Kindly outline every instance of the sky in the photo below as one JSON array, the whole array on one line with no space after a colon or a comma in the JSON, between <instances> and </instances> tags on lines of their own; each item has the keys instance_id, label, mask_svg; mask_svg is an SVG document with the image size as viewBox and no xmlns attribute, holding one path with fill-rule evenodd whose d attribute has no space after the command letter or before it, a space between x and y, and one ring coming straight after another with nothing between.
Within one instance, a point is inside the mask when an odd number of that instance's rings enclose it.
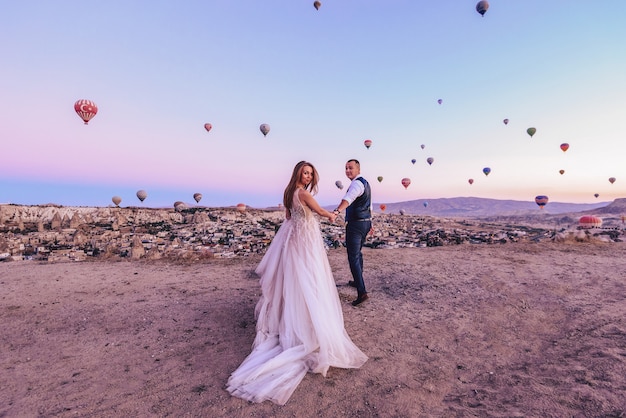
<instances>
[{"instance_id":1,"label":"sky","mask_svg":"<svg viewBox=\"0 0 626 418\"><path fill-rule=\"evenodd\" d=\"M361 173L372 185L373 201L383 203L466 196L527 201L546 194L551 202L596 203L626 196L626 2L622 0L585 1L579 0L492 0L484 17L476 12L474 0L325 0L317 11L310 0L231 0L141 1L111 0L104 2L23 0L0 2L0 203L109 206L114 195L122 198L121 206L171 207L176 200L199 206L231 206L241 203L260 208L279 204L295 163L303 159L314 164L321 178L316 199L323 205L338 204L345 191L334 186L337 180L350 184L344 173L345 162L353 157L361 161ZM73 109L78 99L92 100L98 107L97 115L86 126ZM141 203L134 194L142 188L149 196ZM266 137L258 129L263 122L271 126ZM195 192L204 196L198 205L192 197ZM537 129L533 137L526 134L529 126ZM571 145L565 153L559 147L563 142ZM412 180L406 189L401 182L404 177Z\"/></svg>"}]
</instances>

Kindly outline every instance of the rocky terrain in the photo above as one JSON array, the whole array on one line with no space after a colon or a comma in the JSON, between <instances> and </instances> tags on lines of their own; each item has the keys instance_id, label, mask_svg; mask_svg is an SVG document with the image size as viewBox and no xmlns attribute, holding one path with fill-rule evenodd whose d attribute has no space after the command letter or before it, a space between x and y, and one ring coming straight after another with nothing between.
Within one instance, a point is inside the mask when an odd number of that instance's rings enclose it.
<instances>
[{"instance_id":1,"label":"rocky terrain","mask_svg":"<svg viewBox=\"0 0 626 418\"><path fill-rule=\"evenodd\" d=\"M101 207L83 207L0 205L0 260L35 260L52 261L69 260L78 261L90 258L111 259L156 259L165 257L195 260L204 258L244 256L264 252L283 219L284 213L280 208L266 209L209 208L205 207L168 209ZM466 244L499 244L550 239L557 240L561 239L621 241L624 233L624 214L626 210L626 199L619 199L609 205L592 211L602 215L604 227L591 230L579 230L577 223L580 213L560 214L553 215L536 210L532 215L478 217L474 218L444 217L391 213L376 213L367 245L373 248L425 247ZM329 248L343 247L344 224L341 220L333 224L322 222L322 231Z\"/></svg>"}]
</instances>

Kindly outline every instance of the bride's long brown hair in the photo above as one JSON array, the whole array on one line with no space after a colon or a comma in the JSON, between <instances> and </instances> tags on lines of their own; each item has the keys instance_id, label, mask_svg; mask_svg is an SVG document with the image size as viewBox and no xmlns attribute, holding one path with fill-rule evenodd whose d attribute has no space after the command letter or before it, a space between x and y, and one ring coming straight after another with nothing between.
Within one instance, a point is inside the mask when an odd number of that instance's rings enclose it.
<instances>
[{"instance_id":1,"label":"bride's long brown hair","mask_svg":"<svg viewBox=\"0 0 626 418\"><path fill-rule=\"evenodd\" d=\"M305 190L309 190L312 195L317 194L317 186L319 178L318 172L312 164L306 161L301 161L296 164L293 170L291 178L284 192L283 204L287 209L291 210L293 199L293 197L297 187L297 184L301 176L303 169L307 166L311 167L313 174L311 182L305 186Z\"/></svg>"}]
</instances>

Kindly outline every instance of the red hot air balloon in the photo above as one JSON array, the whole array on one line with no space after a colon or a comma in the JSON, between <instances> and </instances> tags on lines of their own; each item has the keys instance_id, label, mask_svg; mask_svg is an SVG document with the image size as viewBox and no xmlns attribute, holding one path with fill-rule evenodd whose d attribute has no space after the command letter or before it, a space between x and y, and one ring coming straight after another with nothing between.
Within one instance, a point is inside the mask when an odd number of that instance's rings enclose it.
<instances>
[{"instance_id":1,"label":"red hot air balloon","mask_svg":"<svg viewBox=\"0 0 626 418\"><path fill-rule=\"evenodd\" d=\"M367 149L369 149L372 144L372 141L368 139L364 141L364 144Z\"/></svg>"},{"instance_id":2,"label":"red hot air balloon","mask_svg":"<svg viewBox=\"0 0 626 418\"><path fill-rule=\"evenodd\" d=\"M560 149L564 152L566 152L568 150L569 146L569 144L567 143L563 143L560 145Z\"/></svg>"},{"instance_id":3,"label":"red hot air balloon","mask_svg":"<svg viewBox=\"0 0 626 418\"><path fill-rule=\"evenodd\" d=\"M564 174L565 170L561 169L560 171L559 169L559 172L562 176Z\"/></svg>"},{"instance_id":4,"label":"red hot air balloon","mask_svg":"<svg viewBox=\"0 0 626 418\"><path fill-rule=\"evenodd\" d=\"M212 129L212 125L209 123L205 123L204 126L205 130L208 132Z\"/></svg>"},{"instance_id":5,"label":"red hot air balloon","mask_svg":"<svg viewBox=\"0 0 626 418\"><path fill-rule=\"evenodd\" d=\"M410 178L404 178L401 180L401 184L407 189L411 183L411 182Z\"/></svg>"},{"instance_id":6,"label":"red hot air balloon","mask_svg":"<svg viewBox=\"0 0 626 418\"><path fill-rule=\"evenodd\" d=\"M247 206L243 203L239 203L236 205L236 209L240 212L244 212L246 210Z\"/></svg>"},{"instance_id":7,"label":"red hot air balloon","mask_svg":"<svg viewBox=\"0 0 626 418\"><path fill-rule=\"evenodd\" d=\"M539 209L543 209L548 202L548 196L542 195L536 196L535 201L535 203L541 208Z\"/></svg>"},{"instance_id":8,"label":"red hot air balloon","mask_svg":"<svg viewBox=\"0 0 626 418\"><path fill-rule=\"evenodd\" d=\"M83 120L86 126L90 120L97 114L98 108L94 102L90 100L81 99L75 102L74 108L79 117Z\"/></svg>"},{"instance_id":9,"label":"red hot air balloon","mask_svg":"<svg viewBox=\"0 0 626 418\"><path fill-rule=\"evenodd\" d=\"M468 178L468 182L471 186L473 184L474 180L475 179L470 178L469 180Z\"/></svg>"},{"instance_id":10,"label":"red hot air balloon","mask_svg":"<svg viewBox=\"0 0 626 418\"><path fill-rule=\"evenodd\" d=\"M596 216L588 215L584 216L582 216L579 220L579 226L582 228L592 228L601 227L602 223L602 219Z\"/></svg>"},{"instance_id":11,"label":"red hot air balloon","mask_svg":"<svg viewBox=\"0 0 626 418\"><path fill-rule=\"evenodd\" d=\"M611 177L608 179L611 184L613 184L616 180L616 178L615 177Z\"/></svg>"},{"instance_id":12,"label":"red hot air balloon","mask_svg":"<svg viewBox=\"0 0 626 418\"><path fill-rule=\"evenodd\" d=\"M386 204L380 204L380 208L383 213L386 209Z\"/></svg>"},{"instance_id":13,"label":"red hot air balloon","mask_svg":"<svg viewBox=\"0 0 626 418\"><path fill-rule=\"evenodd\" d=\"M313 4L316 10L320 10L319 9L321 6L321 2L319 1L315 1Z\"/></svg>"}]
</instances>

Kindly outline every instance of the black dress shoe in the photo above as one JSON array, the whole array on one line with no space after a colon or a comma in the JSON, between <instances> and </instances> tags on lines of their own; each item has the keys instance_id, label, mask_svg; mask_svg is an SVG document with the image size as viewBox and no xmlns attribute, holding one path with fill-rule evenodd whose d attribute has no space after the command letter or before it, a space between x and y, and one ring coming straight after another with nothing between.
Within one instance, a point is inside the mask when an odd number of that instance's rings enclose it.
<instances>
[{"instance_id":1,"label":"black dress shoe","mask_svg":"<svg viewBox=\"0 0 626 418\"><path fill-rule=\"evenodd\" d=\"M347 286L355 287L356 289L357 285L356 287L356 282L353 280L349 281L347 284L349 285Z\"/></svg>"},{"instance_id":2,"label":"black dress shoe","mask_svg":"<svg viewBox=\"0 0 626 418\"><path fill-rule=\"evenodd\" d=\"M360 304L369 298L367 293L366 293L359 295L352 303L353 306L356 306Z\"/></svg>"}]
</instances>

